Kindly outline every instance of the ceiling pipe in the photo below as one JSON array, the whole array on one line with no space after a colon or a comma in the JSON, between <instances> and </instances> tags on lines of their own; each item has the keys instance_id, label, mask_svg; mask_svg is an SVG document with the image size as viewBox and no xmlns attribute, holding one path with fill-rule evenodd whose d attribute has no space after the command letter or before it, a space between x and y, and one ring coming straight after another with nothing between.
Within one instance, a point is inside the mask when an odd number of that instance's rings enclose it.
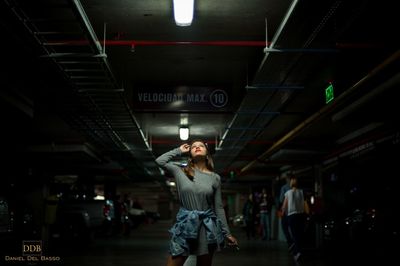
<instances>
[{"instance_id":1,"label":"ceiling pipe","mask_svg":"<svg viewBox=\"0 0 400 266\"><path fill-rule=\"evenodd\" d=\"M72 0L72 5L77 17L82 23L86 32L89 37L87 42L88 42L94 46L97 54L105 54L105 48L107 44L106 39L103 40L104 46L102 47L99 43L98 39L84 10L79 0ZM125 100L120 94L123 103L125 108L126 108L133 123L137 129L147 149L150 150L150 146L136 118L133 114L129 106ZM106 72L111 79L116 89L119 90L119 86L108 62L106 56L101 58L105 67ZM111 131L121 145L129 151L130 149L122 140L118 134L109 124L106 119L106 126L110 127ZM91 96L90 99L97 109L99 108ZM104 34L105 37L105 31Z\"/></svg>"},{"instance_id":2,"label":"ceiling pipe","mask_svg":"<svg viewBox=\"0 0 400 266\"><path fill-rule=\"evenodd\" d=\"M119 92L120 97L134 125L138 131L145 146L149 151L149 145L136 119L133 115L126 101L123 97L118 83L107 60L107 56L105 53L105 25L104 28L104 38L103 42L104 46L102 47L80 1L78 0L68 0L70 7L75 19L79 21L86 39L81 43L91 49L91 53L86 54L72 53L54 53L50 44L38 36L65 33L61 30L60 32L47 32L38 32L34 24L28 24L31 20L27 17L27 13L17 9L18 6L14 6L9 3L7 3L17 17L45 52L45 55L40 57L50 57L64 75L64 76L76 90L77 94L84 92L94 107L100 115L100 122L95 119L92 121L98 124L105 134L116 147L126 150L132 149L126 144L117 131L115 131L106 114L102 112L101 107L93 98L89 90L83 91L80 83L72 78L61 64L68 63L78 63L82 61L78 60L73 62L70 61L62 62L56 59L71 56L79 56L83 58L87 56L98 58L98 62L89 62L97 64L101 62L101 69L104 74L104 78L108 78L109 82L103 82L99 84L111 84L109 92ZM108 147L109 143L105 143L103 137L95 131L92 133L90 126L84 121L78 118L85 127L89 131L89 135L95 136L95 138L100 140L96 141L105 147ZM65 45L61 43L57 45Z\"/></svg>"},{"instance_id":3,"label":"ceiling pipe","mask_svg":"<svg viewBox=\"0 0 400 266\"><path fill-rule=\"evenodd\" d=\"M325 163L326 162L332 160L334 160L349 151L365 144L374 142L375 143L378 141L386 138L392 134L392 132L386 130L378 133L372 134L362 139L356 141L338 149L333 151L329 154L323 158Z\"/></svg>"},{"instance_id":4,"label":"ceiling pipe","mask_svg":"<svg viewBox=\"0 0 400 266\"><path fill-rule=\"evenodd\" d=\"M279 28L272 38L272 42L270 43L269 43L265 41L262 42L262 45L268 47L268 48L272 48L277 40L281 34L289 18L293 12L294 9L298 1L299 0L293 0L281 23L280 22ZM237 118L237 113L236 113L225 132L224 133L217 147L219 149L221 149L224 141L230 130L230 128L234 123ZM257 71L257 74L263 66L267 58L267 54L266 54L262 61L262 62Z\"/></svg>"},{"instance_id":5,"label":"ceiling pipe","mask_svg":"<svg viewBox=\"0 0 400 266\"><path fill-rule=\"evenodd\" d=\"M128 151L132 149L131 148L125 144L125 143L114 129L110 122L110 119L103 113L101 109L93 98L88 94L87 95L87 96L91 103L95 108L98 114L100 114L101 119L104 124L105 124L106 128L102 128L104 131L109 137L116 146Z\"/></svg>"},{"instance_id":6,"label":"ceiling pipe","mask_svg":"<svg viewBox=\"0 0 400 266\"><path fill-rule=\"evenodd\" d=\"M99 53L99 54L104 53L102 48L98 40L95 32L91 25L91 24L84 10L84 9L79 0L71 0L71 5L73 8L72 10L75 12L76 16L81 22L85 27L84 28L89 37L88 40L92 46L94 46Z\"/></svg>"},{"instance_id":7,"label":"ceiling pipe","mask_svg":"<svg viewBox=\"0 0 400 266\"><path fill-rule=\"evenodd\" d=\"M256 77L258 73L259 73L266 61L269 53L272 52L283 52L281 51L273 51L274 45L283 33L285 28L287 27L287 23L290 18L293 14L296 6L299 1L297 0L293 0L290 5L284 17L279 26L279 30L276 31L272 39L272 41L270 44L266 39L265 45L267 46L263 49L269 49L270 52L266 52L262 62L256 72ZM240 145L237 145L237 141L233 144L237 147L223 147L226 146L232 146L223 142L228 139L231 131L230 130L231 126L229 126L224 133L220 143L218 151L215 155L216 160L220 156L224 157L224 153L228 153L233 158L237 156L241 149L249 143L250 139L246 141L241 142ZM239 110L246 107L247 98L248 100L252 97L246 94L246 98L242 102ZM219 164L222 170L228 162L228 160L222 158L223 164ZM231 121L231 125L234 125L239 119L236 115ZM242 136L246 133L244 129L241 134L236 131L234 131ZM258 132L253 135L252 139L260 133ZM264 102L262 111L267 106ZM282 88L275 88L274 93L280 89ZM252 86L246 88L252 88ZM267 125L265 123L264 127Z\"/></svg>"},{"instance_id":8,"label":"ceiling pipe","mask_svg":"<svg viewBox=\"0 0 400 266\"><path fill-rule=\"evenodd\" d=\"M259 161L263 161L283 146L293 139L309 126L313 124L323 117L327 115L335 110L353 93L383 70L389 65L394 62L400 58L400 49L394 53L388 58L360 80L340 95L330 104L325 106L302 122L297 126L272 145L269 149L259 156L254 160L243 167L240 172L242 173L249 170L251 168Z\"/></svg>"},{"instance_id":9,"label":"ceiling pipe","mask_svg":"<svg viewBox=\"0 0 400 266\"><path fill-rule=\"evenodd\" d=\"M17 91L16 90L13 94L3 91L5 90L1 90L0 93L0 99L4 100L12 105L16 108L18 109L31 118L35 117L34 116L34 102L30 99L21 93Z\"/></svg>"},{"instance_id":10,"label":"ceiling pipe","mask_svg":"<svg viewBox=\"0 0 400 266\"><path fill-rule=\"evenodd\" d=\"M385 91L393 87L394 85L399 83L400 77L400 72L393 77L388 80L383 84L379 86L374 90L368 93L359 99L354 102L354 103L344 108L332 116L332 121L336 122L344 118L355 111L356 110L375 98Z\"/></svg>"},{"instance_id":11,"label":"ceiling pipe","mask_svg":"<svg viewBox=\"0 0 400 266\"><path fill-rule=\"evenodd\" d=\"M251 47L264 47L267 43L264 41L238 41L234 40L222 41L174 41L152 40L103 40L103 46L125 46L129 47L148 46L227 46L236 47L234 46ZM383 44L375 43L336 43L335 48L285 48L271 48L269 45L273 43L270 42L263 52L296 52L294 53L303 52L337 52L344 49L380 49L384 48ZM91 43L87 40L55 40L53 41L43 42L43 45L48 46L85 46ZM43 33L36 35L45 35Z\"/></svg>"},{"instance_id":12,"label":"ceiling pipe","mask_svg":"<svg viewBox=\"0 0 400 266\"><path fill-rule=\"evenodd\" d=\"M237 118L238 114L236 112L233 118L230 122L227 129L225 131L221 138L221 139L216 147L216 151L217 150L222 148L222 145L225 140L230 129L234 123L234 122Z\"/></svg>"},{"instance_id":13,"label":"ceiling pipe","mask_svg":"<svg viewBox=\"0 0 400 266\"><path fill-rule=\"evenodd\" d=\"M186 46L250 46L261 47L265 46L265 41L164 41L156 40L158 41L142 40L104 40L104 44L107 46L130 46L128 47L137 46L179 46L177 45ZM74 46L79 46L88 45L90 41L84 40L59 40L55 41L51 41L44 44L51 46L67 45Z\"/></svg>"},{"instance_id":14,"label":"ceiling pipe","mask_svg":"<svg viewBox=\"0 0 400 266\"><path fill-rule=\"evenodd\" d=\"M281 35L290 17L294 11L295 8L298 2L298 0L293 0L289 7L289 8L279 26L277 30L272 39L271 43L267 44L265 48L269 51L265 51L266 53L256 73L256 77L263 67L268 57L269 53L271 50L275 45L275 44Z\"/></svg>"},{"instance_id":15,"label":"ceiling pipe","mask_svg":"<svg viewBox=\"0 0 400 266\"><path fill-rule=\"evenodd\" d=\"M50 143L52 144L38 145L32 145L28 147L27 148L27 152L38 153L66 153L64 154L73 153L77 153L77 152L88 155L92 159L97 162L102 162L103 160L96 154L97 152L90 145L86 143L82 144L62 144Z\"/></svg>"}]
</instances>

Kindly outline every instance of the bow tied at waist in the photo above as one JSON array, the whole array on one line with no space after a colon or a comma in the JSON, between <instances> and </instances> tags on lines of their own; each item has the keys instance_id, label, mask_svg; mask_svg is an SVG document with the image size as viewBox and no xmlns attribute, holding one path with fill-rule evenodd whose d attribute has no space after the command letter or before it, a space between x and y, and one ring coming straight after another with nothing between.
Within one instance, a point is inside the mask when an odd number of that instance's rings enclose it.
<instances>
[{"instance_id":1,"label":"bow tied at waist","mask_svg":"<svg viewBox=\"0 0 400 266\"><path fill-rule=\"evenodd\" d=\"M189 246L187 242L188 239L194 239L198 238L199 231L201 226L204 225L206 232L206 237L208 244L217 244L218 248L224 243L224 239L227 233L223 230L222 223L211 209L204 211L192 210L188 210L181 207L177 215L177 220L173 227L169 231L172 235L170 246L170 252L172 256L177 256L189 251Z\"/></svg>"}]
</instances>

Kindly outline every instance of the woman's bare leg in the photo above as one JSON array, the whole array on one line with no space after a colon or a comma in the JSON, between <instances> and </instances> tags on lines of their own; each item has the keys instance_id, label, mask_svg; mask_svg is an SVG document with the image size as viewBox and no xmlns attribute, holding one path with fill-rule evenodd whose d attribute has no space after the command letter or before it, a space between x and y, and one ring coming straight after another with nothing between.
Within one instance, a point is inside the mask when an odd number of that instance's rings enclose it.
<instances>
[{"instance_id":1,"label":"woman's bare leg","mask_svg":"<svg viewBox=\"0 0 400 266\"><path fill-rule=\"evenodd\" d=\"M187 258L187 256L179 256L173 257L169 255L167 261L167 266L183 266Z\"/></svg>"},{"instance_id":2,"label":"woman's bare leg","mask_svg":"<svg viewBox=\"0 0 400 266\"><path fill-rule=\"evenodd\" d=\"M200 266L211 266L212 264L213 253L212 253L210 254L209 254L197 256L197 264L195 265Z\"/></svg>"}]
</instances>

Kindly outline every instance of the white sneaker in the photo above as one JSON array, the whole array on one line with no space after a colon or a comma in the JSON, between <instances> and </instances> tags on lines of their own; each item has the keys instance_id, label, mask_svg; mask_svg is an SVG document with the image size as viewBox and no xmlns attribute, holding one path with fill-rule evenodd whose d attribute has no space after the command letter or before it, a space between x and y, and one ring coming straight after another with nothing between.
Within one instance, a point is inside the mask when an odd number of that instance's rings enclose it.
<instances>
[{"instance_id":1,"label":"white sneaker","mask_svg":"<svg viewBox=\"0 0 400 266\"><path fill-rule=\"evenodd\" d=\"M297 262L300 258L301 256L301 254L299 251L295 256L294 254L294 258Z\"/></svg>"}]
</instances>

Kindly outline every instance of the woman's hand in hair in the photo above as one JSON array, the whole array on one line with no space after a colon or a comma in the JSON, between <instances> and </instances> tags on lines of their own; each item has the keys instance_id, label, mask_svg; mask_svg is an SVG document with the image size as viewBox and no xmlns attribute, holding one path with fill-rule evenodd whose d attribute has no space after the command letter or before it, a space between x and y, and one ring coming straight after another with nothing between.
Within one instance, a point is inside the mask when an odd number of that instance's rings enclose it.
<instances>
[{"instance_id":1,"label":"woman's hand in hair","mask_svg":"<svg viewBox=\"0 0 400 266\"><path fill-rule=\"evenodd\" d=\"M180 147L180 149L182 153L186 153L190 151L190 145L186 143L184 145L183 143Z\"/></svg>"}]
</instances>

